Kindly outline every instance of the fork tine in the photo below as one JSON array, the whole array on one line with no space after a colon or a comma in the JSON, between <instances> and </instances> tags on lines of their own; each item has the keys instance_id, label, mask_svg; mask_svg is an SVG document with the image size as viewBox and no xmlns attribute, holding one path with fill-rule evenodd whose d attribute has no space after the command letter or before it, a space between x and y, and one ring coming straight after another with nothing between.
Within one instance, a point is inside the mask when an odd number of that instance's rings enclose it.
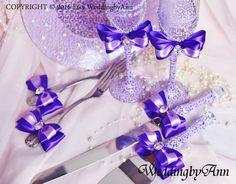
<instances>
[{"instance_id":1,"label":"fork tine","mask_svg":"<svg viewBox=\"0 0 236 184\"><path fill-rule=\"evenodd\" d=\"M125 62L121 64L119 64L119 67L112 68L114 69L114 71L109 78L112 80L108 80L105 82L100 86L99 86L101 90L105 91L106 90L107 90L110 85L110 84L114 78L116 76L120 73L125 71L126 70L126 66Z\"/></svg>"},{"instance_id":2,"label":"fork tine","mask_svg":"<svg viewBox=\"0 0 236 184\"><path fill-rule=\"evenodd\" d=\"M121 69L121 68L125 67L125 59L121 60L119 63L113 64L112 64L108 70L104 74L100 79L96 86L97 86L105 80L110 77L111 74L112 76L112 72L115 71L120 71Z\"/></svg>"},{"instance_id":3,"label":"fork tine","mask_svg":"<svg viewBox=\"0 0 236 184\"><path fill-rule=\"evenodd\" d=\"M96 87L98 86L102 83L106 81L113 72L114 71L114 67L112 65L105 74L104 72L104 74L97 83L94 87L94 88L98 88Z\"/></svg>"},{"instance_id":4,"label":"fork tine","mask_svg":"<svg viewBox=\"0 0 236 184\"><path fill-rule=\"evenodd\" d=\"M103 89L108 89L106 87L109 83L110 85L110 83L112 80L118 73L116 70L113 70L113 71L107 79L108 80L106 80L98 86L96 87L102 90L102 91L106 91Z\"/></svg>"}]
</instances>

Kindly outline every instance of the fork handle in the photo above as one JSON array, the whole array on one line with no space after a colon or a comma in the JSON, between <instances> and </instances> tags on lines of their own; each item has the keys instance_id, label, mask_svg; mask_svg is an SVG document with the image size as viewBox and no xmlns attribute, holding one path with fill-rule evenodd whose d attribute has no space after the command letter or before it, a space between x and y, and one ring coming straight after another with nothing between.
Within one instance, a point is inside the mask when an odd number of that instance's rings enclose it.
<instances>
[{"instance_id":1,"label":"fork handle","mask_svg":"<svg viewBox=\"0 0 236 184\"><path fill-rule=\"evenodd\" d=\"M69 112L75 107L85 101L93 97L93 96L89 95L91 96L87 96L76 101L72 104L66 108L64 109L63 109L55 114L46 119L45 122L50 120L58 116L59 118L60 119L56 122L54 123L60 124L60 123L67 113ZM26 145L33 148L37 146L39 144L39 140L37 139L37 135L33 134L29 134L25 140Z\"/></svg>"},{"instance_id":2,"label":"fork handle","mask_svg":"<svg viewBox=\"0 0 236 184\"><path fill-rule=\"evenodd\" d=\"M45 122L46 122L58 116L59 118L59 120L55 123L60 124L61 121L67 113L68 113L75 107L85 101L93 97L91 96L87 96L85 97L84 97L76 101L69 106L67 108L63 109L55 114L46 119Z\"/></svg>"},{"instance_id":3,"label":"fork handle","mask_svg":"<svg viewBox=\"0 0 236 184\"><path fill-rule=\"evenodd\" d=\"M58 94L65 90L66 89L70 88L86 80L98 79L104 72L103 70L101 73L100 71L100 73L96 75L90 76L83 78L75 80L74 81L63 84L61 84L54 86L50 88L49 89L57 94Z\"/></svg>"}]
</instances>

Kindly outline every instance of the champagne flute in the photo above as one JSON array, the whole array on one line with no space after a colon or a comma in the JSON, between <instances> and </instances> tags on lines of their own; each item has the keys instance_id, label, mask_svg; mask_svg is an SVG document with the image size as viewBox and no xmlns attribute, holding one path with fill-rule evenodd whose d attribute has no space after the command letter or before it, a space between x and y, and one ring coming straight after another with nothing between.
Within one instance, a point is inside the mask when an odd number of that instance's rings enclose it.
<instances>
[{"instance_id":1,"label":"champagne flute","mask_svg":"<svg viewBox=\"0 0 236 184\"><path fill-rule=\"evenodd\" d=\"M131 103L143 100L146 95L145 86L146 88L146 82L138 76L134 77L132 75L132 55L133 45L127 37L123 39L123 46L126 59L127 75L123 77L119 77L114 80L111 85L110 88L111 95L118 100L125 103ZM107 16L111 24L119 31L127 34L136 29L142 22L144 18L146 10L146 0L124 0L120 1L114 0L107 0L107 5L112 7L112 5L120 7L112 11L110 10L107 11Z\"/></svg>"},{"instance_id":2,"label":"champagne flute","mask_svg":"<svg viewBox=\"0 0 236 184\"><path fill-rule=\"evenodd\" d=\"M158 15L160 28L162 32L166 35L169 40L180 42L185 40L191 35L192 35L197 25L199 16L199 8L200 0L159 0L159 6ZM167 82L165 81L157 84L153 89L154 91L161 87L159 86L163 85L170 91L172 104L173 103L177 104L187 100L188 98L188 90L183 84L176 80L176 68L177 58L181 51L181 47L178 45L176 45L170 57L170 62L169 81Z\"/></svg>"}]
</instances>

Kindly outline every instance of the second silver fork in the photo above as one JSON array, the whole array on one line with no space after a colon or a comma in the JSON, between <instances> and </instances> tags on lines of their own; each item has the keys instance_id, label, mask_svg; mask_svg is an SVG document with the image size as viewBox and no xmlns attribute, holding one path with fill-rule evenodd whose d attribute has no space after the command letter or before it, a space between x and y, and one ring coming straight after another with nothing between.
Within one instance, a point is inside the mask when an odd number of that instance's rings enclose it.
<instances>
[{"instance_id":1,"label":"second silver fork","mask_svg":"<svg viewBox=\"0 0 236 184\"><path fill-rule=\"evenodd\" d=\"M56 122L54 122L59 124L64 117L66 115L75 107L81 103L87 100L92 98L99 97L109 88L110 84L115 77L119 75L117 74L124 72L126 68L125 63L117 63L119 64L114 64L109 67L103 74L100 79L91 91L84 97L76 101L69 106L52 115L45 120L44 119L44 123L55 118L58 118ZM30 134L25 140L26 145L30 147L36 147L39 143L39 142L36 135L34 134Z\"/></svg>"},{"instance_id":2,"label":"second silver fork","mask_svg":"<svg viewBox=\"0 0 236 184\"><path fill-rule=\"evenodd\" d=\"M103 75L109 68L108 66L108 69L105 70L95 75L94 75L79 79L63 84L60 84L49 88L49 90L57 94L58 95L65 90L75 86L79 84L84 81L89 80L91 80L100 79ZM37 96L33 95L30 96L26 98L28 99L26 100L27 104L31 106L35 106L36 102L38 98ZM120 62L116 62L117 64L118 65L123 63L124 64L126 60L125 58L120 60L118 61ZM134 59L136 54L134 51L133 58L131 59ZM114 62L113 66L115 64Z\"/></svg>"}]
</instances>

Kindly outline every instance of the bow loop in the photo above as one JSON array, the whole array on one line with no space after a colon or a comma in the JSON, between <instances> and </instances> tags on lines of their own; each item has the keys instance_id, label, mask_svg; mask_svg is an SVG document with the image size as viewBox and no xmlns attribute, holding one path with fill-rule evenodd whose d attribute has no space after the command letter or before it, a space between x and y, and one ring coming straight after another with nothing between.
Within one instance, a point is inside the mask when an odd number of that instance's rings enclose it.
<instances>
[{"instance_id":1,"label":"bow loop","mask_svg":"<svg viewBox=\"0 0 236 184\"><path fill-rule=\"evenodd\" d=\"M128 38L132 44L133 43L136 46L142 48L147 47L148 45L149 39L148 34L152 29L151 22L149 21L145 21L145 22L138 26L138 28L131 32L127 34L121 32L114 27L102 24L98 24L97 27L98 34L101 40L105 42L105 46L107 54L108 53L110 53L116 50L125 44L123 42L124 38Z\"/></svg>"},{"instance_id":2,"label":"bow loop","mask_svg":"<svg viewBox=\"0 0 236 184\"><path fill-rule=\"evenodd\" d=\"M164 138L169 138L177 134L186 130L186 126L185 122L186 122L185 118L177 114L173 111L169 109L167 102L166 96L163 90L160 92L151 96L149 100L144 101L145 109L144 107L145 112L149 118L154 119L160 119L160 126L162 130L162 135L163 133Z\"/></svg>"},{"instance_id":3,"label":"bow loop","mask_svg":"<svg viewBox=\"0 0 236 184\"><path fill-rule=\"evenodd\" d=\"M61 131L60 133L61 128L60 125L56 124L48 124L44 126L38 131L38 139L40 142L44 150L45 151L47 152L49 150L61 141L65 136Z\"/></svg>"},{"instance_id":4,"label":"bow loop","mask_svg":"<svg viewBox=\"0 0 236 184\"><path fill-rule=\"evenodd\" d=\"M36 95L39 95L45 91L48 87L48 79L46 75L42 75L38 76L34 76L30 79L27 82L26 80L26 84L28 88L28 89L34 92L35 92Z\"/></svg>"},{"instance_id":5,"label":"bow loop","mask_svg":"<svg viewBox=\"0 0 236 184\"><path fill-rule=\"evenodd\" d=\"M29 112L19 119L17 122L16 128L21 131L28 133L36 134L38 139L41 144L43 149L47 152L48 151L59 143L65 136L60 130L62 130L61 129L60 125L56 124L44 124L42 121L42 117L38 110L34 110Z\"/></svg>"},{"instance_id":6,"label":"bow loop","mask_svg":"<svg viewBox=\"0 0 236 184\"><path fill-rule=\"evenodd\" d=\"M42 122L42 118L40 113L36 110L32 111L31 111L27 113L18 120L17 120L16 124L17 122L16 128L21 131L28 133L35 133L37 131L34 126L36 123L41 122Z\"/></svg>"},{"instance_id":7,"label":"bow loop","mask_svg":"<svg viewBox=\"0 0 236 184\"><path fill-rule=\"evenodd\" d=\"M189 57L194 58L199 58L200 54L201 50L202 51L205 41L206 32L203 30L201 30L193 34L188 38L185 40L180 42L172 40L169 39L164 33L160 32L151 31L149 35L151 35L149 37L150 41L155 48L156 50L156 56L158 60L166 59L166 58L170 57L170 56L174 50L174 48L178 45L180 46L183 53Z\"/></svg>"},{"instance_id":8,"label":"bow loop","mask_svg":"<svg viewBox=\"0 0 236 184\"><path fill-rule=\"evenodd\" d=\"M38 98L35 105L40 111L43 116L53 112L63 107L63 105L58 99L58 98L57 94L53 92L48 89L48 79L46 75L42 75L40 76L34 76L26 82L26 84L29 90L33 91L38 97Z\"/></svg>"},{"instance_id":9,"label":"bow loop","mask_svg":"<svg viewBox=\"0 0 236 184\"><path fill-rule=\"evenodd\" d=\"M151 157L153 157L153 151L155 151L155 144L158 142L162 141L162 139L161 135L159 131L154 131L156 132L148 132L144 134L142 134L138 136L139 144L135 149L136 153L142 158L145 160L146 160ZM153 158L152 159L153 161Z\"/></svg>"},{"instance_id":10,"label":"bow loop","mask_svg":"<svg viewBox=\"0 0 236 184\"><path fill-rule=\"evenodd\" d=\"M161 118L162 116L162 114L160 110L162 107L166 107L167 106L167 102L166 97L164 91L160 91L160 92L155 94L148 99L149 100L144 101L145 108L144 109L149 118L154 119L158 117Z\"/></svg>"},{"instance_id":11,"label":"bow loop","mask_svg":"<svg viewBox=\"0 0 236 184\"><path fill-rule=\"evenodd\" d=\"M169 138L172 137L177 134L186 130L186 119L178 114L171 110L168 110L166 114L162 120L161 127L163 135L165 138Z\"/></svg>"},{"instance_id":12,"label":"bow loop","mask_svg":"<svg viewBox=\"0 0 236 184\"><path fill-rule=\"evenodd\" d=\"M159 131L154 131L156 132L150 132L143 134L139 136L139 144L135 149L136 153L142 158L145 160L149 161L154 164L155 167L158 175L163 179L167 178L169 176L175 172L179 170L184 167L184 164L181 159L182 158L182 154L178 152L179 151L167 147L163 145L164 144L159 141L162 141L161 136ZM166 173L163 172L166 171Z\"/></svg>"}]
</instances>

